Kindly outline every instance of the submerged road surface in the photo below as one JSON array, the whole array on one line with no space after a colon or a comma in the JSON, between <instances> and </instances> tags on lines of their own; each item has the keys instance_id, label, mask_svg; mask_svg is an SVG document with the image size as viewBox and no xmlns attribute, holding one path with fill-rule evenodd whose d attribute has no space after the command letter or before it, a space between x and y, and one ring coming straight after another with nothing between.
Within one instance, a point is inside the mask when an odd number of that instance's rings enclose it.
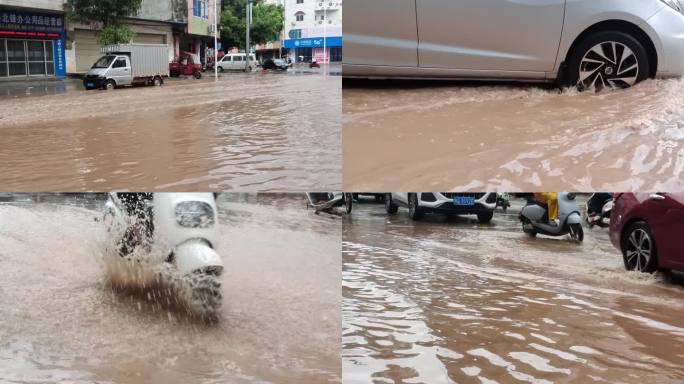
<instances>
[{"instance_id":1,"label":"submerged road surface","mask_svg":"<svg viewBox=\"0 0 684 384\"><path fill-rule=\"evenodd\" d=\"M5 191L25 191L182 190L297 191L341 188L341 80L339 76L308 72L280 73L254 73L246 74L224 74L217 83L213 79L170 81L162 88L144 87L118 89L111 91L87 91L66 86L65 93L2 99L0 113L0 183Z\"/></svg>"},{"instance_id":2,"label":"submerged road surface","mask_svg":"<svg viewBox=\"0 0 684 384\"><path fill-rule=\"evenodd\" d=\"M185 317L183 312L163 307L147 294L115 291L104 283L102 260L104 229L94 218L100 215L101 201L87 202L71 197L46 198L53 202L0 204L0 383L294 383L341 382L340 341L340 221L314 215L306 210L303 196L240 195L221 195L219 200L221 241L216 248L226 264L222 279L223 303L219 324L211 325Z\"/></svg>"},{"instance_id":3,"label":"submerged road surface","mask_svg":"<svg viewBox=\"0 0 684 384\"><path fill-rule=\"evenodd\" d=\"M596 94L571 90L546 89L533 86L419 82L345 82L343 99L344 185L345 190L385 191L389 185L394 190L502 190L538 191L543 190L684 190L684 79L647 81L629 90L609 91Z\"/></svg>"},{"instance_id":4,"label":"submerged road surface","mask_svg":"<svg viewBox=\"0 0 684 384\"><path fill-rule=\"evenodd\" d=\"M404 209L389 219L381 206L357 205L351 218L343 223L343 375L345 383L633 383L681 383L684 379L684 283L681 277L625 273L620 254L611 247L605 229L587 229L584 244L546 237L530 238L523 234L516 220L516 213L505 215L498 212L490 225L481 225L471 218L427 217L426 222L412 223Z\"/></svg>"}]
</instances>

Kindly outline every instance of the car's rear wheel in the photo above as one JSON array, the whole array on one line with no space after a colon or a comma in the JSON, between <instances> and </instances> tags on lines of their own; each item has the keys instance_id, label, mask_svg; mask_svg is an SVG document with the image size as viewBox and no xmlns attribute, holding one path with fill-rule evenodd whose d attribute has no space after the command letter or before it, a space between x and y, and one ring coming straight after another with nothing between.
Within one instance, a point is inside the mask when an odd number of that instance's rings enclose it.
<instances>
[{"instance_id":1,"label":"car's rear wheel","mask_svg":"<svg viewBox=\"0 0 684 384\"><path fill-rule=\"evenodd\" d=\"M626 269L632 271L636 271L648 273L652 273L658 268L657 259L657 254L656 245L649 227L647 223L643 222L636 222L629 227L622 238L622 246L623 258Z\"/></svg>"},{"instance_id":2,"label":"car's rear wheel","mask_svg":"<svg viewBox=\"0 0 684 384\"><path fill-rule=\"evenodd\" d=\"M391 194L387 192L385 199L385 208L387 213L390 214L396 214L398 210L398 206L392 202Z\"/></svg>"},{"instance_id":3,"label":"car's rear wheel","mask_svg":"<svg viewBox=\"0 0 684 384\"><path fill-rule=\"evenodd\" d=\"M590 34L580 42L570 54L568 65L568 72L567 81L569 85L575 85L581 90L594 90L599 91L606 88L628 88L648 78L650 71L650 65L646 49L637 39L627 33L615 31L604 31Z\"/></svg>"},{"instance_id":4,"label":"car's rear wheel","mask_svg":"<svg viewBox=\"0 0 684 384\"><path fill-rule=\"evenodd\" d=\"M418 195L417 193L408 193L409 216L410 218L417 221L422 219L424 214L423 209L419 206Z\"/></svg>"},{"instance_id":5,"label":"car's rear wheel","mask_svg":"<svg viewBox=\"0 0 684 384\"><path fill-rule=\"evenodd\" d=\"M494 213L493 211L488 211L490 212L482 212L477 214L478 221L481 223L486 224L490 222L492 220Z\"/></svg>"}]
</instances>

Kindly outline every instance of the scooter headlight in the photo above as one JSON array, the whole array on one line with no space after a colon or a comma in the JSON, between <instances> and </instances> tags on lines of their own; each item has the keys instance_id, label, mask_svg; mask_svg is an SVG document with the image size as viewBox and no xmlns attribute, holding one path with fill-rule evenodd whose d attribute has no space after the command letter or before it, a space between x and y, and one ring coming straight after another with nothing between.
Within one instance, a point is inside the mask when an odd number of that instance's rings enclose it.
<instances>
[{"instance_id":1,"label":"scooter headlight","mask_svg":"<svg viewBox=\"0 0 684 384\"><path fill-rule=\"evenodd\" d=\"M661 0L661 2L667 5L678 12L682 13L682 8L680 2L679 4L678 0Z\"/></svg>"},{"instance_id":2,"label":"scooter headlight","mask_svg":"<svg viewBox=\"0 0 684 384\"><path fill-rule=\"evenodd\" d=\"M215 220L213 208L210 204L198 201L190 201L188 202L183 202L176 205L175 214L177 222L180 226L190 228L206 228L212 226Z\"/></svg>"}]
</instances>

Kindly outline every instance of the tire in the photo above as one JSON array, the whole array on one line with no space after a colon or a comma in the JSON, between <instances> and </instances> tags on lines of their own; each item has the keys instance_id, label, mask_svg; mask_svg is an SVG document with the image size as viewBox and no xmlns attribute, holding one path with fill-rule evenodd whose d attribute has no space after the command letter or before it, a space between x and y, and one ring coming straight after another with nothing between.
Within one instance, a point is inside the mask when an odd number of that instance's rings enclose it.
<instances>
[{"instance_id":1,"label":"tire","mask_svg":"<svg viewBox=\"0 0 684 384\"><path fill-rule=\"evenodd\" d=\"M195 71L193 74L194 78L197 79L201 79L202 75L202 73L198 71Z\"/></svg>"},{"instance_id":2,"label":"tire","mask_svg":"<svg viewBox=\"0 0 684 384\"><path fill-rule=\"evenodd\" d=\"M345 193L344 195L345 211L347 214L351 214L353 207L353 201L352 194L350 193Z\"/></svg>"},{"instance_id":3,"label":"tire","mask_svg":"<svg viewBox=\"0 0 684 384\"><path fill-rule=\"evenodd\" d=\"M220 278L215 275L201 272L197 272L188 276L189 292L189 296L188 307L194 314L203 318L211 322L215 322L219 320L219 315L222 304L222 294Z\"/></svg>"},{"instance_id":4,"label":"tire","mask_svg":"<svg viewBox=\"0 0 684 384\"><path fill-rule=\"evenodd\" d=\"M536 232L533 228L531 229L526 228L527 225L531 225L531 223L527 218L523 217L521 218L522 228L523 232L533 238L536 237L537 233Z\"/></svg>"},{"instance_id":5,"label":"tire","mask_svg":"<svg viewBox=\"0 0 684 384\"><path fill-rule=\"evenodd\" d=\"M489 211L489 212L478 213L477 216L479 222L483 224L487 224L488 223L492 220L494 213L493 211Z\"/></svg>"},{"instance_id":6,"label":"tire","mask_svg":"<svg viewBox=\"0 0 684 384\"><path fill-rule=\"evenodd\" d=\"M570 229L571 233L570 234L572 239L578 242L583 242L584 235L583 230L581 223L577 223L579 224L570 224Z\"/></svg>"},{"instance_id":7,"label":"tire","mask_svg":"<svg viewBox=\"0 0 684 384\"><path fill-rule=\"evenodd\" d=\"M116 88L116 82L113 80L107 80L104 86L104 89L107 90L112 90Z\"/></svg>"},{"instance_id":8,"label":"tire","mask_svg":"<svg viewBox=\"0 0 684 384\"><path fill-rule=\"evenodd\" d=\"M581 90L593 89L599 91L605 88L628 88L648 78L650 73L650 65L646 49L637 39L627 33L615 31L604 31L591 34L578 43L569 55L567 70L567 85L576 86ZM593 49L600 49L604 54L599 54ZM620 55L621 59L616 61L616 55ZM581 70L585 71L584 75L580 76ZM638 65L635 69L631 69L634 64Z\"/></svg>"},{"instance_id":9,"label":"tire","mask_svg":"<svg viewBox=\"0 0 684 384\"><path fill-rule=\"evenodd\" d=\"M387 213L392 215L397 213L398 209L398 206L392 202L391 194L389 193L388 192L385 198L385 208Z\"/></svg>"},{"instance_id":10,"label":"tire","mask_svg":"<svg viewBox=\"0 0 684 384\"><path fill-rule=\"evenodd\" d=\"M418 221L422 219L424 215L423 209L419 206L418 197L418 193L408 193L409 216L413 221Z\"/></svg>"},{"instance_id":11,"label":"tire","mask_svg":"<svg viewBox=\"0 0 684 384\"><path fill-rule=\"evenodd\" d=\"M162 85L163 84L163 80L159 77L154 77L152 81L152 85L156 87L158 87Z\"/></svg>"},{"instance_id":12,"label":"tire","mask_svg":"<svg viewBox=\"0 0 684 384\"><path fill-rule=\"evenodd\" d=\"M253 70L251 66L248 66L245 70L246 73L252 72L252 70Z\"/></svg>"},{"instance_id":13,"label":"tire","mask_svg":"<svg viewBox=\"0 0 684 384\"><path fill-rule=\"evenodd\" d=\"M622 240L622 245L623 261L626 269L630 271L637 271L647 273L652 273L656 271L658 267L657 256L657 248L653 236L647 223L640 221L633 224L623 233Z\"/></svg>"},{"instance_id":14,"label":"tire","mask_svg":"<svg viewBox=\"0 0 684 384\"><path fill-rule=\"evenodd\" d=\"M219 73L223 73L224 70L222 66L218 66L217 69L217 70Z\"/></svg>"}]
</instances>

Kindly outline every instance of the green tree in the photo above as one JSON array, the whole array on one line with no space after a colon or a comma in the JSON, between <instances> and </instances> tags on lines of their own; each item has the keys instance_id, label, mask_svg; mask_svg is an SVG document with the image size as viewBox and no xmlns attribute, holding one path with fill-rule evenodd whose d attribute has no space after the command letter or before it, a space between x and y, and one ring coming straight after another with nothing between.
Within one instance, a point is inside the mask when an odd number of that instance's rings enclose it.
<instances>
[{"instance_id":1,"label":"green tree","mask_svg":"<svg viewBox=\"0 0 684 384\"><path fill-rule=\"evenodd\" d=\"M250 36L251 44L263 44L270 41L279 40L281 31L283 30L284 14L284 9L281 5L265 4L263 0L255 0L253 4L253 17ZM235 46L244 49L245 45L246 21L246 14L247 0L224 0L222 3L221 26L221 40L224 45L230 47Z\"/></svg>"},{"instance_id":2,"label":"green tree","mask_svg":"<svg viewBox=\"0 0 684 384\"><path fill-rule=\"evenodd\" d=\"M128 43L132 41L134 33L125 23L125 19L138 13L142 5L143 0L67 0L65 6L68 19L80 23L94 26L100 28L98 32L98 42L103 45L121 43Z\"/></svg>"}]
</instances>

